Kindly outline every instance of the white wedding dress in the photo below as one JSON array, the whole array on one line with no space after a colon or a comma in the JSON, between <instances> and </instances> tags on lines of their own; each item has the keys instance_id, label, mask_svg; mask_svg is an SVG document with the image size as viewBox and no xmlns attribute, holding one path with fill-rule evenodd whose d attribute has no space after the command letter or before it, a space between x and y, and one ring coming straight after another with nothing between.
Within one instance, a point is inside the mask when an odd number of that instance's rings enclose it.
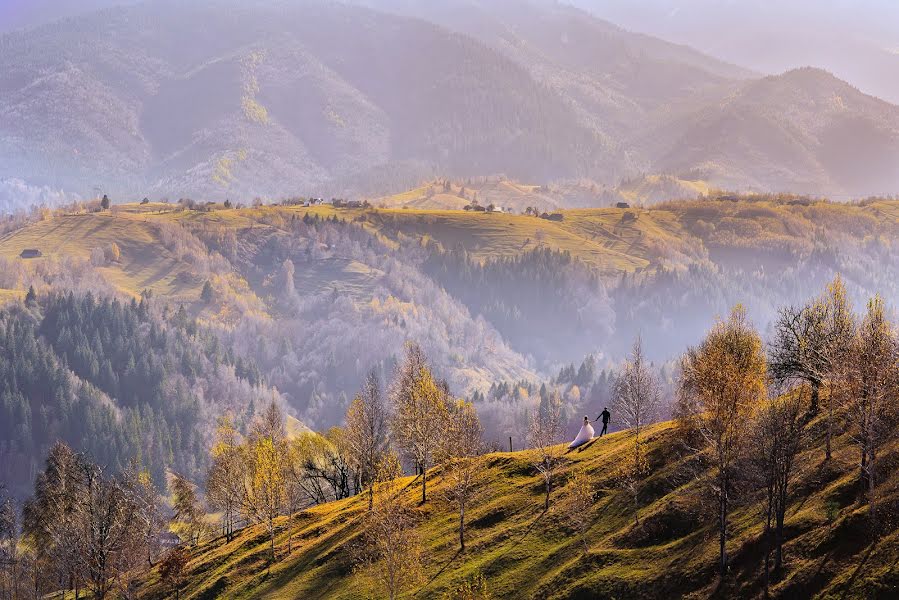
<instances>
[{"instance_id":1,"label":"white wedding dress","mask_svg":"<svg viewBox=\"0 0 899 600\"><path fill-rule=\"evenodd\" d=\"M594 436L594 429L588 420L585 421L575 439L569 444L568 449L574 449L592 440Z\"/></svg>"}]
</instances>

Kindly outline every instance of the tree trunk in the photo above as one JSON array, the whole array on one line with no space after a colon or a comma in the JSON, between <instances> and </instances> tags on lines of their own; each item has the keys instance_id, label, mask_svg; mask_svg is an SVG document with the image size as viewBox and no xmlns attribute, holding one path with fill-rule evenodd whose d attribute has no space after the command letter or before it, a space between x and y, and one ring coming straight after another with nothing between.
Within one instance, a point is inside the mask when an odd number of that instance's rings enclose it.
<instances>
[{"instance_id":1,"label":"tree trunk","mask_svg":"<svg viewBox=\"0 0 899 600\"><path fill-rule=\"evenodd\" d=\"M868 474L868 491L869 513L871 522L872 532L875 538L879 537L878 532L878 522L875 498L875 491L876 481L874 467L875 454L873 448L869 451Z\"/></svg>"},{"instance_id":2,"label":"tree trunk","mask_svg":"<svg viewBox=\"0 0 899 600\"><path fill-rule=\"evenodd\" d=\"M728 559L726 550L727 528L727 515L728 505L726 493L726 477L720 477L719 481L721 485L719 493L719 570L722 579L726 576Z\"/></svg>"},{"instance_id":3,"label":"tree trunk","mask_svg":"<svg viewBox=\"0 0 899 600\"><path fill-rule=\"evenodd\" d=\"M373 490L374 482L371 482L369 485L368 495L369 499L368 506L368 510L371 511L373 510Z\"/></svg>"},{"instance_id":4,"label":"tree trunk","mask_svg":"<svg viewBox=\"0 0 899 600\"><path fill-rule=\"evenodd\" d=\"M820 382L812 381L810 386L811 388L811 394L810 413L814 415L818 414L819 406L820 386Z\"/></svg>"},{"instance_id":5,"label":"tree trunk","mask_svg":"<svg viewBox=\"0 0 899 600\"><path fill-rule=\"evenodd\" d=\"M422 464L422 498L421 503L424 504L426 503L426 493L427 471Z\"/></svg>"},{"instance_id":6,"label":"tree trunk","mask_svg":"<svg viewBox=\"0 0 899 600\"><path fill-rule=\"evenodd\" d=\"M783 530L785 514L785 506L783 502L779 502L776 517L776 523L775 542L776 550L775 555L774 572L779 575L782 571L783 559Z\"/></svg>"},{"instance_id":7,"label":"tree trunk","mask_svg":"<svg viewBox=\"0 0 899 600\"><path fill-rule=\"evenodd\" d=\"M831 446L832 434L833 408L833 393L832 388L828 395L827 407L828 411L827 417L826 430L825 460L827 461L831 460L832 454Z\"/></svg>"},{"instance_id":8,"label":"tree trunk","mask_svg":"<svg viewBox=\"0 0 899 600\"><path fill-rule=\"evenodd\" d=\"M868 486L869 477L867 472L868 468L868 462L867 460L868 456L867 445L863 443L861 450L860 475L859 483L863 494Z\"/></svg>"},{"instance_id":9,"label":"tree trunk","mask_svg":"<svg viewBox=\"0 0 899 600\"><path fill-rule=\"evenodd\" d=\"M276 559L275 548L275 539L273 519L272 517L269 517L270 546L271 552L271 556L273 563Z\"/></svg>"},{"instance_id":10,"label":"tree trunk","mask_svg":"<svg viewBox=\"0 0 899 600\"><path fill-rule=\"evenodd\" d=\"M288 530L288 557L292 552L292 543L293 523L292 525L294 511L292 506L290 506L287 524Z\"/></svg>"},{"instance_id":11,"label":"tree trunk","mask_svg":"<svg viewBox=\"0 0 899 600\"><path fill-rule=\"evenodd\" d=\"M719 507L719 572L721 577L724 578L727 571L726 536L726 511L725 504L722 500Z\"/></svg>"},{"instance_id":12,"label":"tree trunk","mask_svg":"<svg viewBox=\"0 0 899 600\"><path fill-rule=\"evenodd\" d=\"M764 592L765 598L769 598L770 577L771 534L772 513L774 498L774 494L771 486L769 484L768 493L768 506L766 512L766 520L764 532L765 544L764 573Z\"/></svg>"},{"instance_id":13,"label":"tree trunk","mask_svg":"<svg viewBox=\"0 0 899 600\"><path fill-rule=\"evenodd\" d=\"M460 549L464 551L465 547L464 535L465 513L465 508L464 503L460 505L460 510L459 533Z\"/></svg>"},{"instance_id":14,"label":"tree trunk","mask_svg":"<svg viewBox=\"0 0 899 600\"><path fill-rule=\"evenodd\" d=\"M544 510L548 512L550 505L551 481L550 477L545 477L545 501Z\"/></svg>"}]
</instances>

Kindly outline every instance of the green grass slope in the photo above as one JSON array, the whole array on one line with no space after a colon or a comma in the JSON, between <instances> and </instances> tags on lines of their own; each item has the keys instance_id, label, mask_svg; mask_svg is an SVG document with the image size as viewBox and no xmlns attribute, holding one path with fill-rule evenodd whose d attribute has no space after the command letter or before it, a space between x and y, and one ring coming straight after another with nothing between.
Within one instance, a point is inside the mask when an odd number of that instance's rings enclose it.
<instances>
[{"instance_id":1,"label":"green grass slope","mask_svg":"<svg viewBox=\"0 0 899 600\"><path fill-rule=\"evenodd\" d=\"M553 508L542 511L542 481L531 466L531 451L488 454L479 478L480 494L469 511L466 552L458 552L456 513L439 499L443 483L439 469L432 470L429 503L416 509L417 529L424 548L426 583L405 597L432 598L481 572L495 598L592 598L761 597L762 516L758 497L740 496L732 514L730 552L733 570L723 583L716 576L716 528L711 503L702 503L701 478L706 472L699 459L679 455L675 424L665 422L649 429L647 448L652 474L641 485L640 525L635 525L630 495L615 484L615 471L632 440L630 432L615 433L568 455L553 497ZM881 515L890 515L885 531L876 543L869 535L865 508L856 503L856 453L846 434L838 438L831 463L823 463L823 422L811 422L809 443L799 458L786 525L785 574L773 587L774 598L895 598L899 588L899 534L896 530L899 476L894 473L881 487ZM366 498L358 497L315 507L278 523L278 560L269 565L267 535L262 527L247 527L230 544L220 537L193 550L184 598L384 598L352 566L366 510ZM588 533L589 549L585 554L560 509L565 480L578 469L586 470L597 492ZM140 597L153 600L166 596L155 571L145 575ZM421 497L417 478L403 479L410 502ZM899 447L884 453L891 465L899 458ZM288 555L288 528L292 530L293 548ZM694 468L699 477L681 476Z\"/></svg>"}]
</instances>

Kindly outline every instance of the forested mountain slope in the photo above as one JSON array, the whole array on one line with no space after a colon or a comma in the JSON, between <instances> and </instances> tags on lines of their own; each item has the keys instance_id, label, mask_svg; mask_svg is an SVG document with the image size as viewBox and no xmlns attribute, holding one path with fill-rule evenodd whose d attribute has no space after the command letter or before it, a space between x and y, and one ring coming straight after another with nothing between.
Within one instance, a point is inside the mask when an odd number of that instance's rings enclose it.
<instances>
[{"instance_id":1,"label":"forested mountain slope","mask_svg":"<svg viewBox=\"0 0 899 600\"><path fill-rule=\"evenodd\" d=\"M9 348L25 335L51 381L69 380L92 399L82 403L54 400L45 419L36 404L24 409L20 400L7 401L8 424L29 413L25 430L9 433L16 442L6 450L29 461L8 461L11 480L24 482L54 434L73 440L83 420L65 407L88 411L170 410L160 424L182 421L182 409L195 426L181 432L183 448L203 447L221 403L215 382L232 381L236 391L227 395L227 408L242 415L273 387L292 415L318 431L340 422L352 396L372 367L386 380L408 339L422 344L438 372L460 394L479 399L487 438L500 444L523 420L544 381L564 382L573 415L601 409L608 396L607 372L642 334L648 357L664 365L735 304L744 303L757 326L765 333L782 305L802 303L840 272L856 304L879 292L893 308L897 303L899 210L892 200L847 205L796 198L757 197L674 202L648 208L563 210L551 218L500 213L289 206L234 208L158 204L114 206L109 212L62 211L21 223L10 222L0 241L0 298L9 305ZM84 323L64 334L42 323L51 298L70 289L82 300L89 291L101 305L118 296L118 311L137 320L114 343ZM134 366L158 364L143 376L154 380L162 368L169 383L151 398L131 398L131 386L121 387L135 343ZM103 427L96 452L114 462L133 452L113 450L123 427L139 427L125 419ZM190 454L163 454L149 460L157 473ZM181 363L187 348L212 364L199 369ZM48 389L27 398L70 397L69 387ZM7 372L12 398L28 379ZM171 331L164 347L153 344L153 328ZM83 338L96 358L74 358ZM36 289L37 305L21 306L30 285ZM258 369L258 376L240 375L239 360ZM128 308L144 294L155 309ZM21 259L23 249L38 249L42 257Z\"/></svg>"},{"instance_id":2,"label":"forested mountain slope","mask_svg":"<svg viewBox=\"0 0 899 600\"><path fill-rule=\"evenodd\" d=\"M0 36L0 176L48 197L72 192L88 198L99 188L117 197L221 199L278 198L298 193L322 196L394 193L432 176L470 177L501 174L542 184L589 178L609 188L647 174L708 183L730 189L859 195L891 193L898 183L892 165L899 147L899 107L873 99L820 71L764 79L688 48L622 30L576 9L541 0L378 2L376 8L314 0L298 3L270 0L250 6L231 0L176 1L150 0Z\"/></svg>"},{"instance_id":3,"label":"forested mountain slope","mask_svg":"<svg viewBox=\"0 0 899 600\"><path fill-rule=\"evenodd\" d=\"M134 460L162 484L169 468L196 477L205 466L205 457L217 416L230 410L242 424L255 417L255 407L278 399L278 393L264 386L257 368L221 344L214 333L199 328L183 309L175 313L160 310L145 298L139 302L52 291L39 300L30 297L0 311L0 379L3 391L0 403L0 481L17 494L29 488L43 456L56 441L68 442L114 471L121 471Z\"/></svg>"},{"instance_id":4,"label":"forested mountain slope","mask_svg":"<svg viewBox=\"0 0 899 600\"><path fill-rule=\"evenodd\" d=\"M477 479L477 495L468 510L465 551L458 551L458 517L451 506L438 500L448 484L438 468L432 472L433 490L429 503L412 509L412 521L422 545L424 579L401 597L438 597L482 575L491 598L652 598L761 597L763 580L762 497L748 488L734 498L728 549L732 567L726 584L716 578L717 543L714 511L705 492L711 465L684 449L673 423L663 423L648 429L645 440L649 474L639 485L640 506L636 523L631 492L620 485L620 464L634 440L630 430L599 439L581 451L566 454L549 511L543 512L543 484L533 467L535 451L489 454ZM772 598L892 598L899 586L895 562L899 552L895 519L876 542L870 536L865 506L856 502L858 479L855 449L846 433L838 437L831 462L823 462L823 421L809 423L809 440L797 458L785 525L784 576L772 584ZM203 598L224 594L232 598L357 598L384 590L355 569L354 551L365 529L367 501L364 495L315 507L277 522L277 561L269 563L268 537L261 527L246 528L231 543L219 537L190 550L181 598ZM564 504L575 472L587 477L596 494L585 521L586 552ZM140 598L164 598L172 590L154 571L148 574ZM883 484L882 511L897 505L895 470ZM410 477L399 481L411 506L420 497L418 481Z\"/></svg>"}]
</instances>

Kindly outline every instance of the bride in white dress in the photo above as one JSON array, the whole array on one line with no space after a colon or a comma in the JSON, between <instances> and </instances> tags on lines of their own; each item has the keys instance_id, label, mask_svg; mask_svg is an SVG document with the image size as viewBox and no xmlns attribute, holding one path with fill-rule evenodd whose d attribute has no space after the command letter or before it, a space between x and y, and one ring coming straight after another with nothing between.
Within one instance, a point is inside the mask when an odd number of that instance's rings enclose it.
<instances>
[{"instance_id":1,"label":"bride in white dress","mask_svg":"<svg viewBox=\"0 0 899 600\"><path fill-rule=\"evenodd\" d=\"M568 449L574 449L592 440L594 436L594 429L590 423L589 419L586 415L584 418L584 422L579 432L574 440L569 444Z\"/></svg>"}]
</instances>

